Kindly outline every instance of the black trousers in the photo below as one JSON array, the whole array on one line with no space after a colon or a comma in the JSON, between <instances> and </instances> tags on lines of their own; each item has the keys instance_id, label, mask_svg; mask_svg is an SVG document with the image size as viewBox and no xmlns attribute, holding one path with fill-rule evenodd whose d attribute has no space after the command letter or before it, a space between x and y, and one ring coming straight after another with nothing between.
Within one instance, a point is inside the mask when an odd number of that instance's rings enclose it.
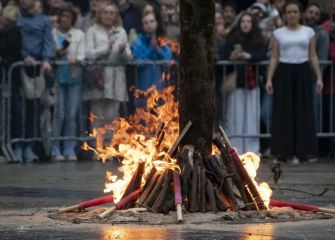
<instances>
[{"instance_id":1,"label":"black trousers","mask_svg":"<svg viewBox=\"0 0 335 240\"><path fill-rule=\"evenodd\" d=\"M276 70L273 82L274 94L273 99L272 128L271 151L274 156L289 158L295 156L299 158L304 158L316 156L318 152L318 148L316 135L313 98L313 74L311 70L310 64L306 62L301 64L290 64L280 63Z\"/></svg>"}]
</instances>

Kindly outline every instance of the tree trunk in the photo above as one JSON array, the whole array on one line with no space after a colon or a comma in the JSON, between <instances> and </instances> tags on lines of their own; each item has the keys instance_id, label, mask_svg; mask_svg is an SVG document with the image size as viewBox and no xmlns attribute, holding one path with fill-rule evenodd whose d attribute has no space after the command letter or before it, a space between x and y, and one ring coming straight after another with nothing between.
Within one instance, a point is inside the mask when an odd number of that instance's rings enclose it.
<instances>
[{"instance_id":1,"label":"tree trunk","mask_svg":"<svg viewBox=\"0 0 335 240\"><path fill-rule=\"evenodd\" d=\"M180 70L180 87L179 91L180 101L179 105L180 125L181 130L187 123L190 120L193 124L189 132L185 138L184 143L193 145L198 149L208 154L211 152L214 109L214 73L213 50L213 39L214 11L215 7L214 0L180 0L181 35L181 47Z\"/></svg>"}]
</instances>

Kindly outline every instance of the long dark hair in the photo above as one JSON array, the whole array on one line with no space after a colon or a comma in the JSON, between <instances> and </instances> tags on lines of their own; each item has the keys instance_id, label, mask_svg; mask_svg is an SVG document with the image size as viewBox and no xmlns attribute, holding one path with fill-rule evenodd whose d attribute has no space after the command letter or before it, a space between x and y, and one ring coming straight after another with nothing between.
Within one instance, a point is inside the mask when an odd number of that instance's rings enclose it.
<instances>
[{"instance_id":1,"label":"long dark hair","mask_svg":"<svg viewBox=\"0 0 335 240\"><path fill-rule=\"evenodd\" d=\"M255 18L249 13L243 13L239 19L239 20L235 28L233 35L236 43L240 43L241 44L245 42L245 41L249 41L252 46L258 45L259 44L263 44L265 41L260 28L259 27ZM252 25L250 33L244 33L241 29L241 22L243 17L248 16L252 19Z\"/></svg>"},{"instance_id":2,"label":"long dark hair","mask_svg":"<svg viewBox=\"0 0 335 240\"><path fill-rule=\"evenodd\" d=\"M151 5L153 7L154 11L154 13L153 13L158 24L157 30L156 31L156 35L160 37L161 37L165 36L166 32L165 31L165 27L161 13L160 6L156 1L147 1L143 7L146 5ZM141 26L140 32L143 33L145 32ZM143 15L142 18L144 17Z\"/></svg>"}]
</instances>

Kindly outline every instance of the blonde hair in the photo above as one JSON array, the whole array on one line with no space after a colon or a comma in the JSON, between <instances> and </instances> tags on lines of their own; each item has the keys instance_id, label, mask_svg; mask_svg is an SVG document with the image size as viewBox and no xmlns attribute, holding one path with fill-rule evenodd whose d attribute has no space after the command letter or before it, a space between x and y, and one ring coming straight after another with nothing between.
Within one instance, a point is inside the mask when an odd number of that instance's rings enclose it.
<instances>
[{"instance_id":1,"label":"blonde hair","mask_svg":"<svg viewBox=\"0 0 335 240\"><path fill-rule=\"evenodd\" d=\"M122 26L122 24L121 15L119 10L116 4L108 2L103 2L99 5L98 10L96 16L96 23L100 25L102 25L101 16L105 8L109 6L112 6L115 10L116 19L113 25L117 27Z\"/></svg>"}]
</instances>

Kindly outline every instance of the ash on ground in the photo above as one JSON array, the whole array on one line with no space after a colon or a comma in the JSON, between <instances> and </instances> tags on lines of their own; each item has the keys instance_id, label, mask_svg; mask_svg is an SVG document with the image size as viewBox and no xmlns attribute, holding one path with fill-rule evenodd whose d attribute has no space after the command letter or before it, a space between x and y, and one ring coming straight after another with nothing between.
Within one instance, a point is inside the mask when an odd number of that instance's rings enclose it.
<instances>
[{"instance_id":1,"label":"ash on ground","mask_svg":"<svg viewBox=\"0 0 335 240\"><path fill-rule=\"evenodd\" d=\"M331 214L307 212L294 210L290 208L272 208L271 210L265 211L220 212L214 213L209 212L205 213L183 213L184 224L199 224L214 223L237 224L266 223L293 222L311 220L331 219L335 217ZM47 216L52 219L65 221L73 223L98 223L107 224L132 224L155 225L167 225L176 224L177 222L176 212L171 212L165 215L163 214L148 212L143 209L137 209L119 210L113 213L112 215L105 219L99 219L98 215L107 209L105 208L98 208L89 211L85 211L62 213L52 212Z\"/></svg>"}]
</instances>

